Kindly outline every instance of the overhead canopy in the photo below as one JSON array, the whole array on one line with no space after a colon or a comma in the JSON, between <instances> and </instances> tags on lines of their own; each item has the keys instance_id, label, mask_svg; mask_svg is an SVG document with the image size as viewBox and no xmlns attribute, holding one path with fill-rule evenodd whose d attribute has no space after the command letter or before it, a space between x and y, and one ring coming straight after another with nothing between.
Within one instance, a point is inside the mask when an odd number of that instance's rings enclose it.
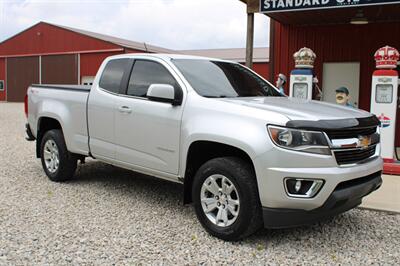
<instances>
[{"instance_id":1,"label":"overhead canopy","mask_svg":"<svg viewBox=\"0 0 400 266\"><path fill-rule=\"evenodd\" d=\"M367 6L378 5L392 4L399 3L400 1L396 0L260 0L260 12L265 13L275 12L290 11L303 10L340 8L359 7Z\"/></svg>"},{"instance_id":2,"label":"overhead canopy","mask_svg":"<svg viewBox=\"0 0 400 266\"><path fill-rule=\"evenodd\" d=\"M333 24L344 24L348 23L356 16L358 12L362 11L363 16L370 22L400 21L400 0L395 1L385 0L298 0L240 0L248 4L248 12L260 12L283 24L306 25Z\"/></svg>"}]
</instances>

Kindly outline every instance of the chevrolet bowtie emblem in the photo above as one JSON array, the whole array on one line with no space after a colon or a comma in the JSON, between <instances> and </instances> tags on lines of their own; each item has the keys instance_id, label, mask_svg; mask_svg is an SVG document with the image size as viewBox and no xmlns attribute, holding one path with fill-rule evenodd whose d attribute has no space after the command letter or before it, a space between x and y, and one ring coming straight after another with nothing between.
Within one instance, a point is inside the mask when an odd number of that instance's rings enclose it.
<instances>
[{"instance_id":1,"label":"chevrolet bowtie emblem","mask_svg":"<svg viewBox=\"0 0 400 266\"><path fill-rule=\"evenodd\" d=\"M361 148L364 149L368 148L371 144L372 141L371 136L359 136L358 139L357 148Z\"/></svg>"}]
</instances>

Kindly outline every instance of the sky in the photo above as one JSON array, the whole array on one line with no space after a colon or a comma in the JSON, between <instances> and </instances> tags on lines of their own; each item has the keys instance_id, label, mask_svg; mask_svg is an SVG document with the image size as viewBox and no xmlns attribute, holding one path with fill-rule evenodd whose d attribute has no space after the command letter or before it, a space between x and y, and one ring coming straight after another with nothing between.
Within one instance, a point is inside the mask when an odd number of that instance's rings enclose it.
<instances>
[{"instance_id":1,"label":"sky","mask_svg":"<svg viewBox=\"0 0 400 266\"><path fill-rule=\"evenodd\" d=\"M144 42L166 48L179 50L188 49L233 48L245 47L246 37L246 25L247 21L246 6L238 0L96 0L0 0L0 42L40 21L44 21L52 23L91 31L140 42ZM269 20L265 15L255 14L255 47L264 47L269 45Z\"/></svg>"}]
</instances>

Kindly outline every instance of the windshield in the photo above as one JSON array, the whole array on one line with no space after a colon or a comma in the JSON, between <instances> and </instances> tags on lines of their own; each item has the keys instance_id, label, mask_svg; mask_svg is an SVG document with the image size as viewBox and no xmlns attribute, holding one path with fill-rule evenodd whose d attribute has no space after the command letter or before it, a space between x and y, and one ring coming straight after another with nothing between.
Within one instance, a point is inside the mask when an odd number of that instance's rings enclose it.
<instances>
[{"instance_id":1,"label":"windshield","mask_svg":"<svg viewBox=\"0 0 400 266\"><path fill-rule=\"evenodd\" d=\"M233 97L275 96L283 96L272 85L251 71L239 64L234 63L197 59L174 59L173 62L198 94L204 97L216 98Z\"/></svg>"}]
</instances>

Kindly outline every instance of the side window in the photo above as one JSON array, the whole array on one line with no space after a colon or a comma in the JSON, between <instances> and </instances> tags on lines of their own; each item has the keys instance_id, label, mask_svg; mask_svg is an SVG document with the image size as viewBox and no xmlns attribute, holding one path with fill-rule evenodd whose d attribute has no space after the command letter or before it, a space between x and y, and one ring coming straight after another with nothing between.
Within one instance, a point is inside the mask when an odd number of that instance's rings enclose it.
<instances>
[{"instance_id":1,"label":"side window","mask_svg":"<svg viewBox=\"0 0 400 266\"><path fill-rule=\"evenodd\" d=\"M106 66L103 71L99 84L100 87L108 91L115 93L119 93L124 74L125 72L130 70L129 69L130 59L116 59L108 62Z\"/></svg>"},{"instance_id":2,"label":"side window","mask_svg":"<svg viewBox=\"0 0 400 266\"><path fill-rule=\"evenodd\" d=\"M143 60L136 60L131 75L128 86L127 95L139 97L146 97L148 89L151 84L166 84L171 85L177 88L178 84L174 78L166 68L160 64L156 62Z\"/></svg>"}]
</instances>

